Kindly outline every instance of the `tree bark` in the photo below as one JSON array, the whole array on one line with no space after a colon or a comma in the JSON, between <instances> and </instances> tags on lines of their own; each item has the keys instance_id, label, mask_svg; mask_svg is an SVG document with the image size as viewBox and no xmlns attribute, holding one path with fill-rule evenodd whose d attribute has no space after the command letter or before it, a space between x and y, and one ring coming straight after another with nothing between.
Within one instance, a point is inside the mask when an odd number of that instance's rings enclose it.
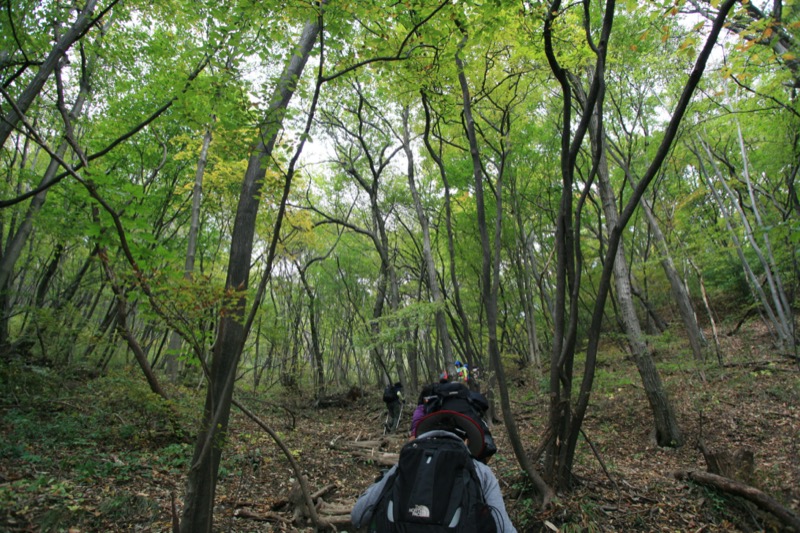
<instances>
[{"instance_id":1,"label":"tree bark","mask_svg":"<svg viewBox=\"0 0 800 533\"><path fill-rule=\"evenodd\" d=\"M243 321L246 300L240 295L233 309L228 309L221 318L213 352L204 412L188 477L181 524L181 533L211 533L213 524L213 510L218 471L231 409L231 403L238 362L244 346L246 332ZM226 290L233 292L244 291L248 286L257 212L260 204L260 193L266 173L266 165L270 158L288 105L322 26L319 17L306 24L295 48L273 94L258 136L260 140L252 152L244 178L233 229L226 283Z\"/></svg>"}]
</instances>

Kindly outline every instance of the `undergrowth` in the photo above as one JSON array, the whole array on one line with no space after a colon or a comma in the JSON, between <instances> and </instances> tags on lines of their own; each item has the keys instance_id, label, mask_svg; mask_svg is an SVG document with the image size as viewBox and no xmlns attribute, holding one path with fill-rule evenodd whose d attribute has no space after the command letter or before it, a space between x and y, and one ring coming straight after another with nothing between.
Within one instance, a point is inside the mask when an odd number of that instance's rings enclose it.
<instances>
[{"instance_id":1,"label":"undergrowth","mask_svg":"<svg viewBox=\"0 0 800 533\"><path fill-rule=\"evenodd\" d=\"M66 531L71 527L102 531L107 523L150 522L161 504L160 500L129 486L135 481L157 477L182 477L191 452L184 428L194 428L190 406L172 401L168 403L151 392L140 377L126 372L86 381L75 375L46 368L26 368L12 364L2 364L0 368L0 398L2 402L2 431L4 438L0 442L0 463L7 466L0 470L3 478L0 484L0 530L13 531L21 524L34 524L39 531Z\"/></svg>"},{"instance_id":2,"label":"undergrowth","mask_svg":"<svg viewBox=\"0 0 800 533\"><path fill-rule=\"evenodd\" d=\"M727 366L694 363L689 355L668 351L671 340L659 346L658 363L674 403L687 444L676 450L658 448L651 441L651 414L634 363L618 345L601 354L590 405L575 459L576 490L559 494L548 510L534 508L535 495L519 468L501 422L493 430L502 448L491 464L501 484L512 519L520 532L561 531L769 531L776 527L774 521L742 500L690 482L678 483L668 472L677 469L705 469L705 462L695 446L701 437L715 450L747 448L756 453L755 485L789 508L797 507L800 447L796 406L800 404L800 385L796 367L768 354L753 358L751 349L740 359L728 354ZM165 532L171 530L171 502L182 497L202 407L202 394L191 389L169 388L169 403L152 393L135 368L98 377L79 369L63 371L2 361L0 371L0 530L12 532L110 531L133 530ZM381 404L377 390L374 400L362 399L349 410L314 411L303 393L283 398L281 405L257 396L251 400L270 421L318 486L338 481L346 498L354 498L373 477L372 468L319 444L355 435L369 436L371 427L379 428ZM285 459L260 429L240 419L231 427L231 449L223 454L217 498L229 531L266 531L269 526L235 519L232 486L241 491L240 500L256 502L284 497L292 482ZM524 444L529 450L539 445L548 419L547 375L528 369L510 373L512 404Z\"/></svg>"}]
</instances>

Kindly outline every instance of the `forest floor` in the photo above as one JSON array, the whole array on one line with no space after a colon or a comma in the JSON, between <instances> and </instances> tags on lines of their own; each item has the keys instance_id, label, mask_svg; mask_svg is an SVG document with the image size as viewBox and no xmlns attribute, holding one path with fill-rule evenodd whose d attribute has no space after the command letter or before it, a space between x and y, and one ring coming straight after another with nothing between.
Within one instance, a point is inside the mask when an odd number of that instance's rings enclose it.
<instances>
[{"instance_id":1,"label":"forest floor","mask_svg":"<svg viewBox=\"0 0 800 533\"><path fill-rule=\"evenodd\" d=\"M543 511L532 506L532 494L512 453L502 421L491 428L500 451L490 462L501 484L508 512L519 532L560 531L651 531L655 532L782 531L779 521L744 500L694 482L676 480L674 471L706 470L706 461L696 445L702 441L713 453L734 456L742 449L753 453L751 484L797 514L800 510L800 369L795 361L771 353L766 337L752 331L725 338L723 365L710 362L701 369L687 355L663 346L657 354L659 371L673 402L686 444L677 449L659 448L652 439L652 418L633 362L612 348L601 356L593 396L576 457L577 489L562 493ZM179 513L192 446L190 438L181 443L164 435L164 409L136 384L141 378L124 376L54 383L44 370L33 372L3 366L0 385L0 532L171 531L173 512ZM298 395L244 402L278 434L307 477L311 490L324 493L322 498L347 510L384 467L355 453L349 442L380 441L379 453L400 451L404 437L382 438L383 407L377 388L351 404L318 409ZM215 531L240 532L313 530L294 519L290 495L296 479L289 462L267 433L234 409L228 450L224 456L215 507ZM547 396L539 390L547 379L510 371L512 411L528 451L540 445L547 414ZM411 415L407 406L401 426L407 427Z\"/></svg>"}]
</instances>

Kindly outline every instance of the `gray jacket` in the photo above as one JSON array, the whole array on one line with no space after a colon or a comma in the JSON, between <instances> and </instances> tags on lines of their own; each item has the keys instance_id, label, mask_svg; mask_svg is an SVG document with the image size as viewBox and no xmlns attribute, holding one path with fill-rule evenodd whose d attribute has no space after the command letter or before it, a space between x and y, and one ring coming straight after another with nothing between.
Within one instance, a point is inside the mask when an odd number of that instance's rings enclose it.
<instances>
[{"instance_id":1,"label":"gray jacket","mask_svg":"<svg viewBox=\"0 0 800 533\"><path fill-rule=\"evenodd\" d=\"M491 469L485 464L473 459L477 475L479 479L486 504L492 509L492 514L497 526L498 533L517 533L507 513L497 479ZM372 485L360 496L351 512L351 521L354 527L358 528L369 523L374 509L387 481L398 468L395 464L381 479ZM416 438L422 438L452 435L445 431L436 430L425 433Z\"/></svg>"}]
</instances>

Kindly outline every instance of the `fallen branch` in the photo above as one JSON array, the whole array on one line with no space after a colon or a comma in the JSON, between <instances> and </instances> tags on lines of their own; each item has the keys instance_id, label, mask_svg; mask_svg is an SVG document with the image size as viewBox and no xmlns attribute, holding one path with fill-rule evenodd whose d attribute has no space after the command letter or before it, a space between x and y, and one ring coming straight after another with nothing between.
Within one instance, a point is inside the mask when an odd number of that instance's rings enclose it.
<instances>
[{"instance_id":1,"label":"fallen branch","mask_svg":"<svg viewBox=\"0 0 800 533\"><path fill-rule=\"evenodd\" d=\"M326 502L323 497L337 488L335 484L331 484L315 492L311 497L315 503L315 512L319 528L337 531L341 529L346 529L350 524L350 512L355 502ZM304 522L310 515L298 483L296 481L289 495L289 503L293 504L294 508L292 523L296 525Z\"/></svg>"},{"instance_id":2,"label":"fallen branch","mask_svg":"<svg viewBox=\"0 0 800 533\"><path fill-rule=\"evenodd\" d=\"M393 466L399 461L399 453L381 452L377 452L374 450L369 450L365 449L363 450L353 450L352 455L360 459L375 463L382 466Z\"/></svg>"},{"instance_id":3,"label":"fallen branch","mask_svg":"<svg viewBox=\"0 0 800 533\"><path fill-rule=\"evenodd\" d=\"M756 488L722 476L700 471L678 471L673 474L677 480L691 480L697 483L710 486L725 492L742 497L754 503L761 509L770 513L779 519L782 523L800 533L800 517L793 511L785 507L768 495Z\"/></svg>"},{"instance_id":4,"label":"fallen branch","mask_svg":"<svg viewBox=\"0 0 800 533\"><path fill-rule=\"evenodd\" d=\"M384 466L392 466L398 462L399 454L380 450L388 447L390 443L390 438L385 437L377 440L355 441L335 440L330 443L331 448L349 451L354 457Z\"/></svg>"},{"instance_id":5,"label":"fallen branch","mask_svg":"<svg viewBox=\"0 0 800 533\"><path fill-rule=\"evenodd\" d=\"M237 509L233 515L237 518L246 519L264 522L279 522L289 526L291 522L285 518L277 514L272 513L262 514L256 513L247 509Z\"/></svg>"},{"instance_id":6,"label":"fallen branch","mask_svg":"<svg viewBox=\"0 0 800 533\"><path fill-rule=\"evenodd\" d=\"M320 526L336 531L347 528L351 525L351 518L350 514L345 514L341 515L336 515L326 516L324 515L320 517Z\"/></svg>"},{"instance_id":7,"label":"fallen branch","mask_svg":"<svg viewBox=\"0 0 800 533\"><path fill-rule=\"evenodd\" d=\"M338 487L334 484L331 484L322 488L315 492L311 495L311 499L315 501L330 492L336 489Z\"/></svg>"},{"instance_id":8,"label":"fallen branch","mask_svg":"<svg viewBox=\"0 0 800 533\"><path fill-rule=\"evenodd\" d=\"M330 502L320 501L318 505L318 510L320 514L320 519L325 520L340 515L347 515L349 521L349 516L351 511L354 506L355 502Z\"/></svg>"},{"instance_id":9,"label":"fallen branch","mask_svg":"<svg viewBox=\"0 0 800 533\"><path fill-rule=\"evenodd\" d=\"M593 443L583 429L580 429L580 433L584 436L585 441L587 442L605 474L608 479L612 484L617 494L618 500L620 496L620 491L618 486L616 482L613 478L610 473L607 469L605 464L599 452L596 448Z\"/></svg>"},{"instance_id":10,"label":"fallen branch","mask_svg":"<svg viewBox=\"0 0 800 533\"><path fill-rule=\"evenodd\" d=\"M356 441L332 441L330 444L332 448L337 449L349 448L352 449L378 449L388 447L388 439L380 439L378 440Z\"/></svg>"},{"instance_id":11,"label":"fallen branch","mask_svg":"<svg viewBox=\"0 0 800 533\"><path fill-rule=\"evenodd\" d=\"M755 371L760 371L767 370L777 372L781 371L786 372L796 372L796 368L784 368L775 365L783 364L783 361L778 360L766 361L733 362L726 363L722 366L725 368L751 368Z\"/></svg>"}]
</instances>

